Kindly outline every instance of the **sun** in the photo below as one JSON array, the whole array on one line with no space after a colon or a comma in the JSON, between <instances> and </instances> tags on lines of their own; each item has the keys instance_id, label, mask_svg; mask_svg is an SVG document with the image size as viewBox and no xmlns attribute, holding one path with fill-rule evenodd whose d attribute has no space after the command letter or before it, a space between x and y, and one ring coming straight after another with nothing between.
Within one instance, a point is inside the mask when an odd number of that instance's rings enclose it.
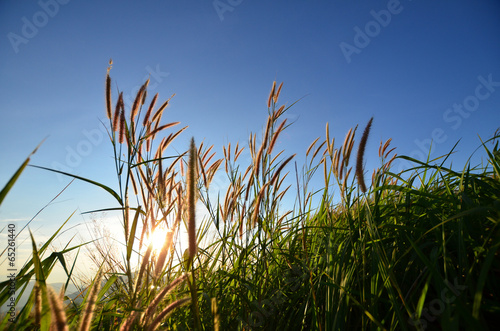
<instances>
[{"instance_id":1,"label":"sun","mask_svg":"<svg viewBox=\"0 0 500 331\"><path fill-rule=\"evenodd\" d=\"M149 240L150 244L152 244L152 248L154 253L156 253L160 252L164 245L168 235L172 230L169 229L164 226L160 225L155 228L155 229L151 235L150 233Z\"/></svg>"}]
</instances>

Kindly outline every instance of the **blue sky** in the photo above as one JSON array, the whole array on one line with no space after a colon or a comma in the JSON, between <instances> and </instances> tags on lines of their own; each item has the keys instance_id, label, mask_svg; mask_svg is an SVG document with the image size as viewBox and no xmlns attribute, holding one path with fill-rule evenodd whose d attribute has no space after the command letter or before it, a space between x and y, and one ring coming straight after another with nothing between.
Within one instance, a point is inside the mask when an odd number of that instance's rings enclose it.
<instances>
[{"instance_id":1,"label":"blue sky","mask_svg":"<svg viewBox=\"0 0 500 331\"><path fill-rule=\"evenodd\" d=\"M213 145L222 156L222 144L241 142L246 147L249 132L260 132L267 116L266 100L273 80L285 82L279 102L290 104L301 99L286 115L295 122L278 142L289 154L298 153L298 163L311 142L324 134L326 121L330 123L331 135L342 141L349 128L359 124L362 128L373 115L374 120L367 153L367 170L378 165L377 151L380 141L392 138L398 153L422 159L432 138L435 146L432 156L444 155L461 138L454 164L462 164L479 144L478 135L488 139L500 125L500 3L496 1L426 1L422 0L380 1L251 1L247 0L195 1L116 1L46 0L25 2L5 0L0 3L0 188L25 158L43 139L48 137L32 160L32 164L50 167L62 165L72 172L116 187L111 145L106 141L100 121L105 119L104 100L104 83L108 59L115 61L111 73L114 87L131 96L147 77L151 77L150 94L158 92L162 101L176 93L163 121L180 121L189 128L174 146L177 151L185 151L189 137ZM22 225L61 190L70 180L29 167L1 206L0 219ZM47 238L75 209L79 212L113 206L113 200L88 184L74 183L30 226L39 238ZM88 221L88 217L76 215L69 226Z\"/></svg>"}]
</instances>

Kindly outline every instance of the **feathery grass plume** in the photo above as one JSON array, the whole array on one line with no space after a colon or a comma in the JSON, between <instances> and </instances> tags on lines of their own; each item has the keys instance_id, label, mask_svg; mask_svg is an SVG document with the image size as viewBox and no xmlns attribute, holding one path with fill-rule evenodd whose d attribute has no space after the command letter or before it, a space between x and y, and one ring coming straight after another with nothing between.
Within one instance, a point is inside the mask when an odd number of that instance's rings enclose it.
<instances>
[{"instance_id":1,"label":"feathery grass plume","mask_svg":"<svg viewBox=\"0 0 500 331\"><path fill-rule=\"evenodd\" d=\"M271 116L269 116L266 124L265 135L263 140L262 147L260 148L264 149L267 147L268 139L269 139L269 135L270 133L273 120L272 120Z\"/></svg>"},{"instance_id":2,"label":"feathery grass plume","mask_svg":"<svg viewBox=\"0 0 500 331\"><path fill-rule=\"evenodd\" d=\"M228 163L229 159L228 154L230 155L230 146L229 144L228 149L226 152L226 148L224 145L223 148L224 159L225 165L225 170L227 174L228 172Z\"/></svg>"},{"instance_id":3,"label":"feathery grass plume","mask_svg":"<svg viewBox=\"0 0 500 331\"><path fill-rule=\"evenodd\" d=\"M135 177L132 171L132 169L130 169L129 173L129 177L130 177L133 189L134 194L137 195L138 195L138 191L136 182Z\"/></svg>"},{"instance_id":4,"label":"feathery grass plume","mask_svg":"<svg viewBox=\"0 0 500 331\"><path fill-rule=\"evenodd\" d=\"M201 157L201 162L203 165L203 167L207 167L209 162L211 161L211 160L216 154L215 152L213 153L209 156L209 154L213 147L213 145L211 145L205 152L203 155L202 159Z\"/></svg>"},{"instance_id":5,"label":"feathery grass plume","mask_svg":"<svg viewBox=\"0 0 500 331\"><path fill-rule=\"evenodd\" d=\"M145 104L147 96L147 89L145 89L143 95L142 93L142 97L141 106Z\"/></svg>"},{"instance_id":6,"label":"feathery grass plume","mask_svg":"<svg viewBox=\"0 0 500 331\"><path fill-rule=\"evenodd\" d=\"M40 326L41 321L42 309L42 293L39 282L37 281L35 285L35 290L34 288L35 294L35 320L36 326Z\"/></svg>"},{"instance_id":7,"label":"feathery grass plume","mask_svg":"<svg viewBox=\"0 0 500 331\"><path fill-rule=\"evenodd\" d=\"M351 139L349 142L349 144L347 148L348 148L348 153L346 155L346 159L345 157L346 162L345 166L347 166L349 163L350 156L353 149L354 143L354 139ZM354 133L353 136L351 137L354 137Z\"/></svg>"},{"instance_id":8,"label":"feathery grass plume","mask_svg":"<svg viewBox=\"0 0 500 331\"><path fill-rule=\"evenodd\" d=\"M338 172L339 176L338 176L341 181L343 179L344 163L344 159L341 159L343 160L338 162ZM341 158L341 155L343 155L344 146L340 146L342 147L338 150L338 157L339 161Z\"/></svg>"},{"instance_id":9,"label":"feathery grass plume","mask_svg":"<svg viewBox=\"0 0 500 331\"><path fill-rule=\"evenodd\" d=\"M149 78L141 87L137 93L137 94L133 103L132 109L131 112L131 116L130 118L132 123L137 113L139 109L140 103L142 103L143 98L146 92L146 88L149 83Z\"/></svg>"},{"instance_id":10,"label":"feathery grass plume","mask_svg":"<svg viewBox=\"0 0 500 331\"><path fill-rule=\"evenodd\" d=\"M348 165L350 154L352 150L355 133L357 129L357 125L354 130L351 128L348 132L346 136L344 141L342 150L343 164L344 166L348 166Z\"/></svg>"},{"instance_id":11,"label":"feathery grass plume","mask_svg":"<svg viewBox=\"0 0 500 331\"><path fill-rule=\"evenodd\" d=\"M67 324L66 319L66 315L61 301L59 297L53 289L53 288L48 285L47 290L50 306L52 318L51 326L51 330L65 331L69 330Z\"/></svg>"},{"instance_id":12,"label":"feathery grass plume","mask_svg":"<svg viewBox=\"0 0 500 331\"><path fill-rule=\"evenodd\" d=\"M283 169L296 155L297 154L293 154L293 155L287 158L279 167L275 172L271 180L270 181L271 185L275 185L275 181L276 181L279 175Z\"/></svg>"},{"instance_id":13,"label":"feathery grass plume","mask_svg":"<svg viewBox=\"0 0 500 331\"><path fill-rule=\"evenodd\" d=\"M120 111L123 107L123 93L122 91L119 95L115 108L115 111L113 116L112 129L114 132L118 131L119 127L119 122L121 111Z\"/></svg>"},{"instance_id":14,"label":"feathery grass plume","mask_svg":"<svg viewBox=\"0 0 500 331\"><path fill-rule=\"evenodd\" d=\"M106 110L107 118L110 119L111 119L112 115L112 109L111 90L111 79L109 75L109 67L108 70L106 78Z\"/></svg>"},{"instance_id":15,"label":"feathery grass plume","mask_svg":"<svg viewBox=\"0 0 500 331\"><path fill-rule=\"evenodd\" d=\"M122 324L119 330L120 331L129 331L133 325L134 323L140 315L141 314L137 311L132 311L125 321Z\"/></svg>"},{"instance_id":16,"label":"feathery grass plume","mask_svg":"<svg viewBox=\"0 0 500 331\"><path fill-rule=\"evenodd\" d=\"M271 91L269 95L267 105L269 109L271 106L271 102L274 96L275 92L276 85L276 81L274 81L272 87Z\"/></svg>"},{"instance_id":17,"label":"feathery grass plume","mask_svg":"<svg viewBox=\"0 0 500 331\"><path fill-rule=\"evenodd\" d=\"M183 274L174 280L159 292L156 296L149 304L144 314L142 323L147 324L147 323L153 316L158 306L165 296L168 294L177 286L182 282L186 280L188 276L188 274Z\"/></svg>"},{"instance_id":18,"label":"feathery grass plume","mask_svg":"<svg viewBox=\"0 0 500 331\"><path fill-rule=\"evenodd\" d=\"M270 184L270 182L266 182L262 187L256 199L255 198L254 209L252 216L252 227L256 227L255 226L257 223L260 211L260 205L263 197L267 188Z\"/></svg>"},{"instance_id":19,"label":"feathery grass plume","mask_svg":"<svg viewBox=\"0 0 500 331\"><path fill-rule=\"evenodd\" d=\"M332 150L330 140L329 128L329 124L327 121L326 126L326 136L327 150L330 155L331 155L333 151Z\"/></svg>"},{"instance_id":20,"label":"feathery grass plume","mask_svg":"<svg viewBox=\"0 0 500 331\"><path fill-rule=\"evenodd\" d=\"M143 121L143 125L144 127L147 126L149 119L149 118L151 115L153 109L156 103L158 97L158 93L156 93L152 100L148 109L144 117Z\"/></svg>"},{"instance_id":21,"label":"feathery grass plume","mask_svg":"<svg viewBox=\"0 0 500 331\"><path fill-rule=\"evenodd\" d=\"M208 187L212 181L214 176L219 169L219 168L223 161L222 159L218 159L213 163L207 171L207 189Z\"/></svg>"},{"instance_id":22,"label":"feathery grass plume","mask_svg":"<svg viewBox=\"0 0 500 331\"><path fill-rule=\"evenodd\" d=\"M338 177L339 175L339 170L338 168L340 156L338 155L340 154L338 149L335 149L333 156L332 162L332 166L334 173L334 175Z\"/></svg>"},{"instance_id":23,"label":"feathery grass plume","mask_svg":"<svg viewBox=\"0 0 500 331\"><path fill-rule=\"evenodd\" d=\"M225 172L228 173L229 173L228 166L228 162L230 162L227 156L226 155L231 151L227 152L226 153L226 149L224 145L223 147L224 158L223 161L224 159L225 168Z\"/></svg>"},{"instance_id":24,"label":"feathery grass plume","mask_svg":"<svg viewBox=\"0 0 500 331\"><path fill-rule=\"evenodd\" d=\"M285 125L287 121L287 119L285 119L279 126L274 133L268 148L268 154L271 154L274 146L276 142L279 135L284 128Z\"/></svg>"},{"instance_id":25,"label":"feathery grass plume","mask_svg":"<svg viewBox=\"0 0 500 331\"><path fill-rule=\"evenodd\" d=\"M388 159L386 158L397 148L395 147L393 148L388 151L387 152L384 156L384 159ZM387 167L392 163L395 158L397 155L398 154L394 154L390 160L386 164Z\"/></svg>"},{"instance_id":26,"label":"feathery grass plume","mask_svg":"<svg viewBox=\"0 0 500 331\"><path fill-rule=\"evenodd\" d=\"M261 145L257 154L255 157L254 164L254 170L255 178L258 178L260 171L261 160L264 147L264 145Z\"/></svg>"},{"instance_id":27,"label":"feathery grass plume","mask_svg":"<svg viewBox=\"0 0 500 331\"><path fill-rule=\"evenodd\" d=\"M196 179L197 154L194 138L191 139L190 150L188 167L187 188L187 199L188 221L189 254L190 258L194 258L197 250L196 239L196 225L195 216L196 194Z\"/></svg>"},{"instance_id":28,"label":"feathery grass plume","mask_svg":"<svg viewBox=\"0 0 500 331\"><path fill-rule=\"evenodd\" d=\"M363 159L367 141L371 127L373 119L373 116L369 121L363 133L358 149L356 164L356 175L358 182L358 184L362 192L365 193L367 190L364 179L363 168Z\"/></svg>"},{"instance_id":29,"label":"feathery grass plume","mask_svg":"<svg viewBox=\"0 0 500 331\"><path fill-rule=\"evenodd\" d=\"M96 299L99 292L102 277L102 273L100 270L94 279L92 286L89 291L88 297L87 297L84 310L79 325L79 331L85 331L90 330L91 325L95 307L96 303Z\"/></svg>"},{"instance_id":30,"label":"feathery grass plume","mask_svg":"<svg viewBox=\"0 0 500 331\"><path fill-rule=\"evenodd\" d=\"M350 128L347 134L346 135L346 136L342 145L344 148L343 154L345 157L345 149L347 148L349 139L351 138L352 130L352 128Z\"/></svg>"},{"instance_id":31,"label":"feathery grass plume","mask_svg":"<svg viewBox=\"0 0 500 331\"><path fill-rule=\"evenodd\" d=\"M146 268L146 267L149 262L150 258L153 248L153 244L151 243L148 247L143 257L141 265L137 279L136 284L136 292L138 292L142 283L142 277Z\"/></svg>"},{"instance_id":32,"label":"feathery grass plume","mask_svg":"<svg viewBox=\"0 0 500 331\"><path fill-rule=\"evenodd\" d=\"M306 156L308 156L310 152L315 145L316 143L320 138L319 136L318 138L317 138L311 143L306 152Z\"/></svg>"},{"instance_id":33,"label":"feathery grass plume","mask_svg":"<svg viewBox=\"0 0 500 331\"><path fill-rule=\"evenodd\" d=\"M392 138L389 138L385 143L385 145L382 140L380 143L378 154L380 158L381 157L382 158L385 153L386 150L390 144L390 143L392 140Z\"/></svg>"},{"instance_id":34,"label":"feathery grass plume","mask_svg":"<svg viewBox=\"0 0 500 331\"><path fill-rule=\"evenodd\" d=\"M313 154L312 159L310 160L314 159L321 150L326 143L326 140L322 142L318 147Z\"/></svg>"},{"instance_id":35,"label":"feathery grass plume","mask_svg":"<svg viewBox=\"0 0 500 331\"><path fill-rule=\"evenodd\" d=\"M175 95L174 93L169 99L165 101L155 113L151 121L152 123L155 122L159 123L161 119L164 109L168 106L169 102Z\"/></svg>"},{"instance_id":36,"label":"feathery grass plume","mask_svg":"<svg viewBox=\"0 0 500 331\"><path fill-rule=\"evenodd\" d=\"M274 118L278 118L279 117L284 113L285 109L285 105L283 105L275 112L274 117Z\"/></svg>"},{"instance_id":37,"label":"feathery grass plume","mask_svg":"<svg viewBox=\"0 0 500 331\"><path fill-rule=\"evenodd\" d=\"M390 144L390 143L392 140L392 138L389 138L385 143L380 152L379 151L379 156L382 157L385 153ZM393 149L394 151L394 148L390 150L387 154L388 155ZM387 157L386 155L385 158ZM382 145L382 142L381 143Z\"/></svg>"},{"instance_id":38,"label":"feathery grass plume","mask_svg":"<svg viewBox=\"0 0 500 331\"><path fill-rule=\"evenodd\" d=\"M234 159L234 161L238 161L237 160L241 154L243 152L244 148L238 149L239 147L237 142L236 146L234 154L235 154Z\"/></svg>"},{"instance_id":39,"label":"feathery grass plume","mask_svg":"<svg viewBox=\"0 0 500 331\"><path fill-rule=\"evenodd\" d=\"M203 182L206 188L208 186L208 182L205 169L206 167L206 165L205 164L201 164L203 161L199 158L200 163L201 165L200 167L201 173L203 180Z\"/></svg>"},{"instance_id":40,"label":"feathery grass plume","mask_svg":"<svg viewBox=\"0 0 500 331\"><path fill-rule=\"evenodd\" d=\"M169 315L173 310L186 304L190 302L192 298L187 297L187 298L180 299L172 303L168 306L161 312L158 315L149 326L147 330L152 331L156 330L161 321Z\"/></svg>"},{"instance_id":41,"label":"feathery grass plume","mask_svg":"<svg viewBox=\"0 0 500 331\"><path fill-rule=\"evenodd\" d=\"M279 95L281 91L283 84L283 82L281 83L280 84L277 91L274 95L274 103L277 103Z\"/></svg>"},{"instance_id":42,"label":"feathery grass plume","mask_svg":"<svg viewBox=\"0 0 500 331\"><path fill-rule=\"evenodd\" d=\"M324 176L325 188L328 188L329 175L327 172L327 164L326 157L322 157L319 164L323 164L323 174ZM333 169L334 175L335 173L335 167L334 169L332 165L330 168Z\"/></svg>"},{"instance_id":43,"label":"feathery grass plume","mask_svg":"<svg viewBox=\"0 0 500 331\"><path fill-rule=\"evenodd\" d=\"M144 137L146 140L153 139L157 133L163 130L168 128L179 124L181 122L172 122L158 127Z\"/></svg>"},{"instance_id":44,"label":"feathery grass plume","mask_svg":"<svg viewBox=\"0 0 500 331\"><path fill-rule=\"evenodd\" d=\"M119 143L122 144L124 142L126 134L126 128L125 111L123 107L120 114L120 124L119 139Z\"/></svg>"},{"instance_id":45,"label":"feathery grass plume","mask_svg":"<svg viewBox=\"0 0 500 331\"><path fill-rule=\"evenodd\" d=\"M168 229L167 231L167 235L164 243L158 256L157 261L155 265L155 278L159 278L163 269L163 267L165 263L166 257L171 248L174 231L173 229ZM180 213L177 214L180 215Z\"/></svg>"}]
</instances>

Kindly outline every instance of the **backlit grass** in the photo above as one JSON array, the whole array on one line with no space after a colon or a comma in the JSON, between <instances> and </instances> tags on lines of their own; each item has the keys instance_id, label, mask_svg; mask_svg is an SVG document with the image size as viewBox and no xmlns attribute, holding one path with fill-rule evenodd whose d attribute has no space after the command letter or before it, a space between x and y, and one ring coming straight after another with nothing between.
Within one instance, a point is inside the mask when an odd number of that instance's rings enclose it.
<instances>
[{"instance_id":1,"label":"backlit grass","mask_svg":"<svg viewBox=\"0 0 500 331\"><path fill-rule=\"evenodd\" d=\"M367 125L360 140L356 160L352 154L357 137L357 127L350 130L341 145L336 144L327 124L325 138L316 139L304 153L307 162L299 168L294 162L295 154L277 149L276 142L289 125L282 115L291 107L279 104L280 85L273 84L267 103L269 115L261 138L252 133L246 147L228 144L220 153L202 143L181 154L170 152L169 147L186 127L176 129L178 122L162 123L162 115L170 99L157 107L158 94L150 98L147 93L148 81L141 87L130 110L125 110L121 92L113 103L109 70L106 82L106 110L109 139L114 155L117 183L114 189L86 178L64 174L100 188L114 197L116 204L107 210L120 213L123 227L121 254L115 254L105 245L90 243L68 246L61 251L49 252L48 247L68 220L61 220L61 228L40 248L33 242L33 256L18 273L16 280L17 298L30 281L37 281L28 303L18 309L12 324L7 313L1 320L1 329L36 330L325 330L368 329L408 330L419 329L489 329L500 312L499 289L500 152L498 148L498 135L477 145L486 153L487 162L482 168L464 163L462 172L446 168L452 153L427 162L396 155L389 141L380 143L379 154L381 165L370 177L363 168L363 156L372 120ZM79 301L56 292L45 282L55 265L60 264L66 272L68 284L76 279L73 273L76 260L68 261L65 254L86 245L96 245L97 251L92 257L99 270L88 285L83 283ZM210 185L217 172L227 175L229 185L215 195ZM413 167L400 173L391 172L391 164L398 158L412 161ZM0 204L29 161L29 157L0 193ZM0 282L0 304L10 300L8 281ZM177 243L183 230L188 231L189 248L179 252ZM161 227L165 241L154 249L149 239ZM195 204L198 199L206 208L206 216L195 218ZM312 177L322 178L323 188L318 191L310 190ZM239 158L244 148L249 150L251 161L246 165ZM285 198L295 198L295 204L285 203Z\"/></svg>"}]
</instances>

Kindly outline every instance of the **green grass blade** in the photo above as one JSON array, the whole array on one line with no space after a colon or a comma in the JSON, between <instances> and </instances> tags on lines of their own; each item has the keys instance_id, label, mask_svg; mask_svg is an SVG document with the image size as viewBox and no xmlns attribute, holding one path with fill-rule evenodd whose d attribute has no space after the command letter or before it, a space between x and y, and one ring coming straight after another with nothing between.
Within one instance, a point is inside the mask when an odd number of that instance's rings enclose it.
<instances>
[{"instance_id":1,"label":"green grass blade","mask_svg":"<svg viewBox=\"0 0 500 331\"><path fill-rule=\"evenodd\" d=\"M1 205L7 194L11 189L14 185L17 180L28 164L32 155L35 153L43 142L43 140L30 154L23 163L18 169L15 173L0 192L0 205Z\"/></svg>"},{"instance_id":2,"label":"green grass blade","mask_svg":"<svg viewBox=\"0 0 500 331\"><path fill-rule=\"evenodd\" d=\"M474 296L473 306L472 310L472 314L475 319L479 320L480 309L483 291L490 268L498 252L498 248L500 247L500 242L498 242L493 246L492 246L487 255L483 265L480 272L479 278L477 282L477 287Z\"/></svg>"},{"instance_id":3,"label":"green grass blade","mask_svg":"<svg viewBox=\"0 0 500 331\"><path fill-rule=\"evenodd\" d=\"M75 175L57 170L39 166L33 165L29 165L32 167L50 171L64 175L90 183L103 189L112 195L118 202L121 206L123 206L123 202L120 196L112 189L105 185L86 178Z\"/></svg>"},{"instance_id":4,"label":"green grass blade","mask_svg":"<svg viewBox=\"0 0 500 331\"><path fill-rule=\"evenodd\" d=\"M130 232L129 238L127 238L127 261L129 261L132 253L133 243L134 245L135 240L134 240L140 213L141 213L141 209L140 207L136 209L135 217L134 217Z\"/></svg>"}]
</instances>

